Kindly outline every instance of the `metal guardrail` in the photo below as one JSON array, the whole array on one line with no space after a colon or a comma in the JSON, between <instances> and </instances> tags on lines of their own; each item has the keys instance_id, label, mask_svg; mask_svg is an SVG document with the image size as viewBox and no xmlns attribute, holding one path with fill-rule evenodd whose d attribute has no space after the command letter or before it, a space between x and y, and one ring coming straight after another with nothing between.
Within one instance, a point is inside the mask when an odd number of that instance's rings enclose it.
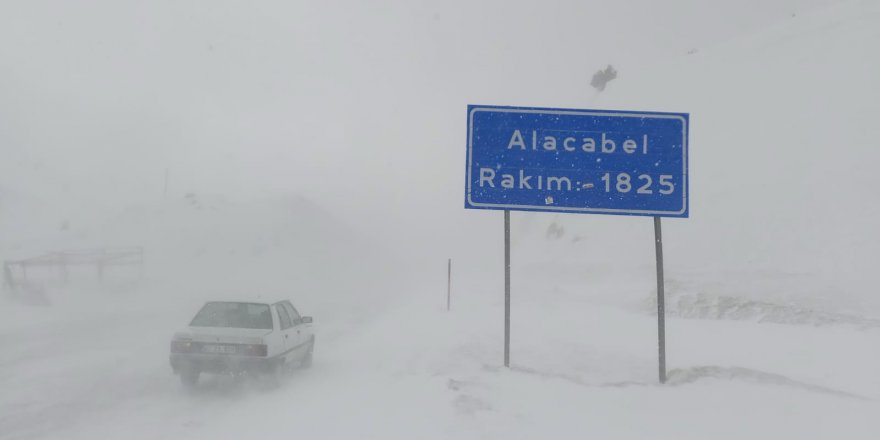
<instances>
[{"instance_id":1,"label":"metal guardrail","mask_svg":"<svg viewBox=\"0 0 880 440\"><path fill-rule=\"evenodd\" d=\"M141 264L143 261L143 247L125 247L123 248L107 248L83 250L74 250L54 252L39 256L26 259L6 262L8 265L28 267L31 266L46 266L94 264Z\"/></svg>"},{"instance_id":2,"label":"metal guardrail","mask_svg":"<svg viewBox=\"0 0 880 440\"><path fill-rule=\"evenodd\" d=\"M25 259L6 261L3 266L3 272L4 284L13 289L20 285L27 283L27 268L58 268L66 279L67 273L66 269L71 266L95 266L99 280L103 278L104 268L108 266L135 265L142 265L144 260L144 247L134 246L132 247L104 248L94 249L59 251Z\"/></svg>"}]
</instances>

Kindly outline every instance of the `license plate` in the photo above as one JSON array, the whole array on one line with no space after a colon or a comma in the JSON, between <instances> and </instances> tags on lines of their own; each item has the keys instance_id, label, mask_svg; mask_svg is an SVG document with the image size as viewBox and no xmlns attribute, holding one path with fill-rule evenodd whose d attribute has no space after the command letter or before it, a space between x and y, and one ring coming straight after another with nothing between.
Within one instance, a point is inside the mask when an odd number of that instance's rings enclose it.
<instances>
[{"instance_id":1,"label":"license plate","mask_svg":"<svg viewBox=\"0 0 880 440\"><path fill-rule=\"evenodd\" d=\"M202 349L204 352L218 354L236 354L236 347L227 345L204 345Z\"/></svg>"}]
</instances>

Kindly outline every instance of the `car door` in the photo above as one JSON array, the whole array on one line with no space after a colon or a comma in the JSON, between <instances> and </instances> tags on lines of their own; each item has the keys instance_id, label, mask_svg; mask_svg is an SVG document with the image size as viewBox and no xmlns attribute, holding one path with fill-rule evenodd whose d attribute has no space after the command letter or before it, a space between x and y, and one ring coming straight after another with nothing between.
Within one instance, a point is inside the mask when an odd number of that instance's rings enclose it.
<instances>
[{"instance_id":1,"label":"car door","mask_svg":"<svg viewBox=\"0 0 880 440\"><path fill-rule=\"evenodd\" d=\"M295 355L294 350L299 343L297 338L296 329L291 318L288 310L281 302L276 305L276 311L278 315L281 336L283 343L283 348L280 352L284 353L285 360L291 360L295 359Z\"/></svg>"},{"instance_id":2,"label":"car door","mask_svg":"<svg viewBox=\"0 0 880 440\"><path fill-rule=\"evenodd\" d=\"M308 344L311 340L311 325L304 323L302 318L298 312L289 301L284 301L283 304L288 311L294 326L299 344L296 350L296 355L298 359L303 357L308 351Z\"/></svg>"},{"instance_id":3,"label":"car door","mask_svg":"<svg viewBox=\"0 0 880 440\"><path fill-rule=\"evenodd\" d=\"M272 332L262 337L267 347L267 353L268 357L274 357L279 355L285 351L284 344L284 338L281 330L279 317L277 313L277 307L270 304L270 315L272 319Z\"/></svg>"}]
</instances>

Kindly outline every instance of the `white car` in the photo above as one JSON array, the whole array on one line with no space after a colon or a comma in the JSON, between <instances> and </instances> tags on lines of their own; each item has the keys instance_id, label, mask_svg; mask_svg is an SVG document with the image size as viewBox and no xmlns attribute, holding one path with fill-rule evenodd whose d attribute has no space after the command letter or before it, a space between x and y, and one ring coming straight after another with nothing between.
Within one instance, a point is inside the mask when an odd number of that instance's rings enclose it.
<instances>
[{"instance_id":1,"label":"white car","mask_svg":"<svg viewBox=\"0 0 880 440\"><path fill-rule=\"evenodd\" d=\"M315 341L312 326L312 317L301 316L289 301L283 300L274 303L218 301L206 303L194 317L186 330L175 333L170 345L170 362L174 373L179 375L184 386L195 386L201 373L230 374L261 374L276 378L290 366L311 367Z\"/></svg>"}]
</instances>

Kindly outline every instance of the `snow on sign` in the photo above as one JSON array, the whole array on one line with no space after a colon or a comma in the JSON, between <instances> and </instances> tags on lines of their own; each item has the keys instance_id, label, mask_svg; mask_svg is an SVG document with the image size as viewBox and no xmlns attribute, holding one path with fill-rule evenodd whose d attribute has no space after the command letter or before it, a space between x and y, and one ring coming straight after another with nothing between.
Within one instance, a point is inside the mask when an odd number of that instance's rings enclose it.
<instances>
[{"instance_id":1,"label":"snow on sign","mask_svg":"<svg viewBox=\"0 0 880 440\"><path fill-rule=\"evenodd\" d=\"M637 215L660 217L688 217L688 164L687 160L688 114L678 113L530 108L470 105L468 109L468 134L465 208L478 209L521 210L579 213Z\"/></svg>"}]
</instances>

